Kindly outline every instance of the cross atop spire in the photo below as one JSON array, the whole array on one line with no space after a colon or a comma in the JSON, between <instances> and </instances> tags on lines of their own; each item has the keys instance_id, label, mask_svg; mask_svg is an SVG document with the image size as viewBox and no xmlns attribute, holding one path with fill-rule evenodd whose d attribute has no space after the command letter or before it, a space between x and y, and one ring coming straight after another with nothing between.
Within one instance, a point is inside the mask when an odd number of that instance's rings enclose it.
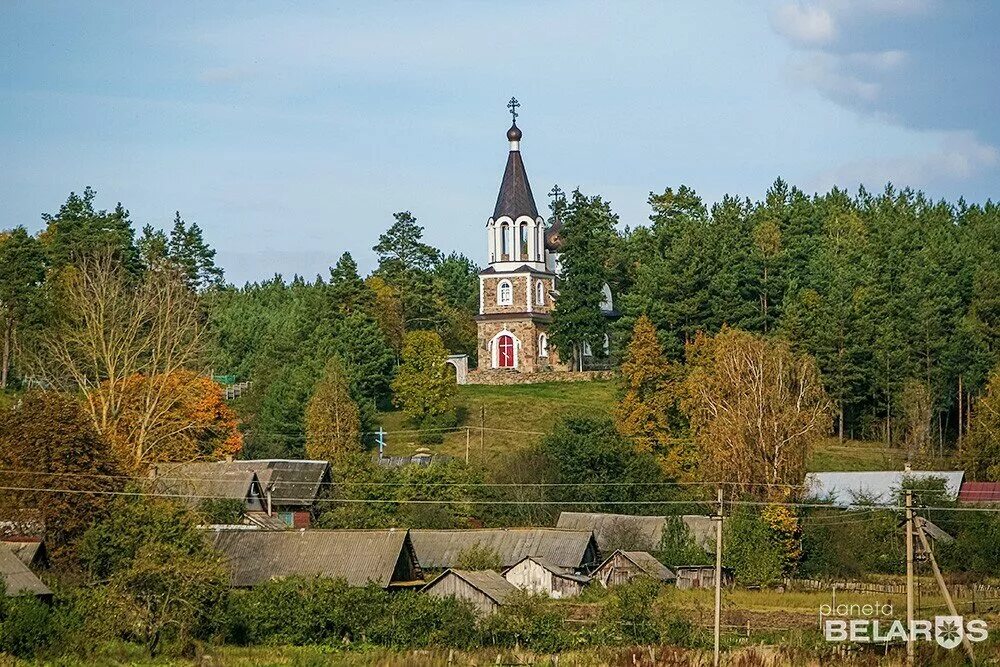
<instances>
[{"instance_id":1,"label":"cross atop spire","mask_svg":"<svg viewBox=\"0 0 1000 667\"><path fill-rule=\"evenodd\" d=\"M513 95L512 97L506 106L509 109L512 116L512 121L516 126L516 119L518 115L517 110L521 105Z\"/></svg>"}]
</instances>

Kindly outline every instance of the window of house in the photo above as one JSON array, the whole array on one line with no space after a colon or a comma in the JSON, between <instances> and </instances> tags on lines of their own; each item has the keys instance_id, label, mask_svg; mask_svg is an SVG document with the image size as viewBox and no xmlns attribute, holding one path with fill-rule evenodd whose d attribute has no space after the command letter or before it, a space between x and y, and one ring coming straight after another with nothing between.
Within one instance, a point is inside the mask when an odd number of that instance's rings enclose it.
<instances>
[{"instance_id":1,"label":"window of house","mask_svg":"<svg viewBox=\"0 0 1000 667\"><path fill-rule=\"evenodd\" d=\"M536 303L539 305L543 305L545 300L545 289L543 280L538 280L536 286Z\"/></svg>"},{"instance_id":2,"label":"window of house","mask_svg":"<svg viewBox=\"0 0 1000 667\"><path fill-rule=\"evenodd\" d=\"M548 348L547 337L544 333L539 335L538 343L539 355L541 357L548 357Z\"/></svg>"},{"instance_id":3,"label":"window of house","mask_svg":"<svg viewBox=\"0 0 1000 667\"><path fill-rule=\"evenodd\" d=\"M511 282L508 280L503 280L498 284L497 295L497 301L498 305L512 305L512 294L513 292Z\"/></svg>"}]
</instances>

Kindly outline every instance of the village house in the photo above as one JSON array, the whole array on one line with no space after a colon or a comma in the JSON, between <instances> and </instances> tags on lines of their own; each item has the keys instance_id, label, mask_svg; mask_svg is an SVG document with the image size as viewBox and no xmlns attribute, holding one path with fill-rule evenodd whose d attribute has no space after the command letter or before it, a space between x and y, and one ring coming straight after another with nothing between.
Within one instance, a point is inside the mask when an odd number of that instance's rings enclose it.
<instances>
[{"instance_id":1,"label":"village house","mask_svg":"<svg viewBox=\"0 0 1000 667\"><path fill-rule=\"evenodd\" d=\"M957 499L960 504L969 505L995 505L1000 504L1000 482L982 482L964 481L961 485Z\"/></svg>"},{"instance_id":2,"label":"village house","mask_svg":"<svg viewBox=\"0 0 1000 667\"><path fill-rule=\"evenodd\" d=\"M715 567L711 565L678 565L673 567L676 578L676 588L681 589L715 588ZM734 578L732 569L723 567L722 572L722 587L729 587L733 585Z\"/></svg>"},{"instance_id":3,"label":"village house","mask_svg":"<svg viewBox=\"0 0 1000 667\"><path fill-rule=\"evenodd\" d=\"M422 592L437 597L452 597L470 602L479 613L485 615L494 613L517 589L498 573L492 570L475 570L447 569L423 588Z\"/></svg>"},{"instance_id":4,"label":"village house","mask_svg":"<svg viewBox=\"0 0 1000 667\"><path fill-rule=\"evenodd\" d=\"M161 464L153 467L150 472L154 493L177 500L194 508L206 501L239 501L247 512L262 512L264 508L262 488L256 474L251 470L239 470L230 468L226 463L197 462L180 464Z\"/></svg>"},{"instance_id":5,"label":"village house","mask_svg":"<svg viewBox=\"0 0 1000 667\"><path fill-rule=\"evenodd\" d=\"M288 527L303 528L310 526L312 514L325 485L331 483L329 462L316 460L262 459L251 460L165 464L154 467L150 473L157 491L166 495L176 496L196 507L203 499L222 499L241 500L245 506L247 523L266 529L276 529Z\"/></svg>"},{"instance_id":6,"label":"village house","mask_svg":"<svg viewBox=\"0 0 1000 667\"><path fill-rule=\"evenodd\" d=\"M574 597L581 593L590 580L588 576L575 574L549 562L544 558L536 556L526 556L514 565L506 569L502 577L518 589L527 591L533 594L542 595L555 599Z\"/></svg>"},{"instance_id":7,"label":"village house","mask_svg":"<svg viewBox=\"0 0 1000 667\"><path fill-rule=\"evenodd\" d=\"M640 551L627 551L619 549L613 552L592 574L592 579L599 581L603 587L613 587L627 582L637 577L646 577L662 583L670 582L676 580L676 575L648 552Z\"/></svg>"},{"instance_id":8,"label":"village house","mask_svg":"<svg viewBox=\"0 0 1000 667\"><path fill-rule=\"evenodd\" d=\"M407 529L357 530L304 530L266 531L235 528L219 528L206 531L210 544L221 553L230 572L232 587L249 588L270 580L293 576L343 578L350 586L362 586L371 583L388 590L423 586L423 575Z\"/></svg>"},{"instance_id":9,"label":"village house","mask_svg":"<svg viewBox=\"0 0 1000 667\"><path fill-rule=\"evenodd\" d=\"M54 593L24 564L20 558L4 545L0 545L0 579L3 583L3 589L6 596L11 597L33 595L45 601L50 601Z\"/></svg>"},{"instance_id":10,"label":"village house","mask_svg":"<svg viewBox=\"0 0 1000 667\"><path fill-rule=\"evenodd\" d=\"M656 551L660 549L665 523L672 517L662 516L628 515L605 513L561 512L555 527L564 529L592 531L601 553L606 555L619 548L634 551ZM715 553L715 522L712 517L705 515L682 515L677 517L681 520L696 544L710 553Z\"/></svg>"},{"instance_id":11,"label":"village house","mask_svg":"<svg viewBox=\"0 0 1000 667\"><path fill-rule=\"evenodd\" d=\"M503 568L510 568L527 556L537 556L568 572L585 573L597 564L598 550L592 532L551 528L498 528L494 529L411 529L413 544L422 567L435 570L441 570L458 566L461 555L476 547L496 553L499 557Z\"/></svg>"}]
</instances>

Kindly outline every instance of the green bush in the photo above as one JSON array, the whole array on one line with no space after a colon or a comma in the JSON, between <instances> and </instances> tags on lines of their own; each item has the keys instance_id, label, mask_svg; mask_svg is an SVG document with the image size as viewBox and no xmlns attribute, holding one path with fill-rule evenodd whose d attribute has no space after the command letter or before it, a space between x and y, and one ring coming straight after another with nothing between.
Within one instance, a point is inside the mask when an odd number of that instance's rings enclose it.
<instances>
[{"instance_id":1,"label":"green bush","mask_svg":"<svg viewBox=\"0 0 1000 667\"><path fill-rule=\"evenodd\" d=\"M647 644L656 642L659 638L660 633L654 609L654 604L661 589L660 584L649 577L639 577L615 587L601 611L600 620L601 633L606 643L613 644Z\"/></svg>"},{"instance_id":2,"label":"green bush","mask_svg":"<svg viewBox=\"0 0 1000 667\"><path fill-rule=\"evenodd\" d=\"M531 595L523 591L517 591L509 597L496 613L486 617L481 622L482 640L497 646L508 647L518 646L539 652L555 652L564 650L573 644L573 636L564 628L564 617L544 598Z\"/></svg>"},{"instance_id":3,"label":"green bush","mask_svg":"<svg viewBox=\"0 0 1000 667\"><path fill-rule=\"evenodd\" d=\"M733 569L736 581L743 585L764 586L780 581L786 564L786 555L774 532L756 511L745 509L739 509L725 522L724 533L724 548L723 552L726 564Z\"/></svg>"},{"instance_id":4,"label":"green bush","mask_svg":"<svg viewBox=\"0 0 1000 667\"><path fill-rule=\"evenodd\" d=\"M376 586L350 587L343 581L324 578L288 578L265 583L251 590L234 592L230 597L225 617L223 634L228 642L238 644L296 645L321 644L336 646L356 643L377 645L399 649L432 646L466 647L475 644L475 616L468 604L451 599L440 599L409 592L390 594Z\"/></svg>"},{"instance_id":5,"label":"green bush","mask_svg":"<svg viewBox=\"0 0 1000 667\"><path fill-rule=\"evenodd\" d=\"M49 646L57 631L52 621L52 613L50 607L33 596L22 596L8 599L0 588L0 653L5 653L22 658L32 658L39 652Z\"/></svg>"}]
</instances>

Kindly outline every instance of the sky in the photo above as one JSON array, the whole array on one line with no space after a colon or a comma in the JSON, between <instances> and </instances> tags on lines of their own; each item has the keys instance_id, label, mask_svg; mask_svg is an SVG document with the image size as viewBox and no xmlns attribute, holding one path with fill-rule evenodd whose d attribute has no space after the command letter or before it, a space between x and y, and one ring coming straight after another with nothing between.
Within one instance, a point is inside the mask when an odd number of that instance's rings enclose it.
<instances>
[{"instance_id":1,"label":"sky","mask_svg":"<svg viewBox=\"0 0 1000 667\"><path fill-rule=\"evenodd\" d=\"M1000 193L1000 3L956 0L778 0L755 2L385 2L341 3L207 2L57 2L5 0L0 9L0 229L23 225L36 232L71 192L92 186L102 209L123 202L135 224L169 228L175 211L201 226L229 280L237 284L283 275L324 276L343 251L350 251L365 272L376 264L372 247L397 211L410 210L424 227L427 242L485 264L485 223L492 211L506 158L509 97L520 100L521 151L540 210L552 185L603 195L631 228L647 222L649 193L686 183L712 203L727 193L759 199L778 176L810 193L838 187L880 190L887 182L923 190L933 197L981 202Z\"/></svg>"}]
</instances>

